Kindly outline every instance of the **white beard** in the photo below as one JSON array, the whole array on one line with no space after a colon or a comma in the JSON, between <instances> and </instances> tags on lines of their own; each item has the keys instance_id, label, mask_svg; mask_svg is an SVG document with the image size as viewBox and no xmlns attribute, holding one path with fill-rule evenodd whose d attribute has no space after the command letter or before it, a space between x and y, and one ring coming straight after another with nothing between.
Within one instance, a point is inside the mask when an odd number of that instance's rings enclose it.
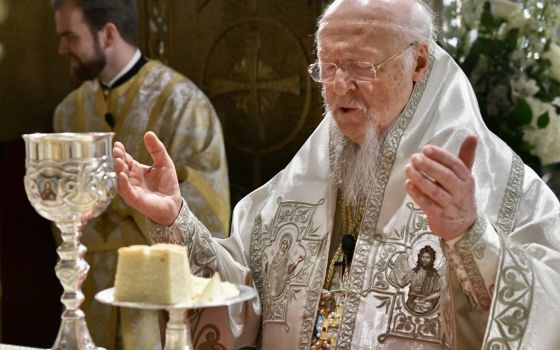
<instances>
[{"instance_id":1,"label":"white beard","mask_svg":"<svg viewBox=\"0 0 560 350\"><path fill-rule=\"evenodd\" d=\"M337 126L331 113L327 113L327 117L331 120L331 142L334 152L333 163L331 173L345 201L353 208L357 208L365 201L370 190L377 180L376 179L377 164L383 139L379 134L376 119L373 114L370 116L365 135L364 142L360 145L353 142L341 133Z\"/></svg>"}]
</instances>

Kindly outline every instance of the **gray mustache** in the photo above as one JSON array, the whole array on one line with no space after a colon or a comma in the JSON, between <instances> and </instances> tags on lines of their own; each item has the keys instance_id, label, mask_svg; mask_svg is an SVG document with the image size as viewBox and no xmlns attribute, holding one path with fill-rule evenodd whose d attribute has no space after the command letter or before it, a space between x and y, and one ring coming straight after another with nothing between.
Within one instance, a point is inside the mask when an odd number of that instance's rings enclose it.
<instances>
[{"instance_id":1,"label":"gray mustache","mask_svg":"<svg viewBox=\"0 0 560 350\"><path fill-rule=\"evenodd\" d=\"M367 112L369 110L368 109L364 103L360 101L354 100L350 100L352 101L339 102L335 102L333 106L334 108L332 109L343 108L355 108L363 112Z\"/></svg>"}]
</instances>

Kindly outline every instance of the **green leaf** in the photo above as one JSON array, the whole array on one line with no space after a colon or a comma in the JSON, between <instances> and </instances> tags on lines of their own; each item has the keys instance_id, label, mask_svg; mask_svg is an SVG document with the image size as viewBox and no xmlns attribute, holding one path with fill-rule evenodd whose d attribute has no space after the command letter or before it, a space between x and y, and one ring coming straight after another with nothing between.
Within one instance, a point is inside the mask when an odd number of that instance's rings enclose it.
<instances>
[{"instance_id":1,"label":"green leaf","mask_svg":"<svg viewBox=\"0 0 560 350\"><path fill-rule=\"evenodd\" d=\"M550 119L548 111L538 117L537 122L538 127L542 129L546 128L550 121Z\"/></svg>"},{"instance_id":2,"label":"green leaf","mask_svg":"<svg viewBox=\"0 0 560 350\"><path fill-rule=\"evenodd\" d=\"M547 52L550 48L552 43L552 40L547 40L544 46L543 51L543 52Z\"/></svg>"},{"instance_id":3,"label":"green leaf","mask_svg":"<svg viewBox=\"0 0 560 350\"><path fill-rule=\"evenodd\" d=\"M495 25L495 20L492 15L491 10L491 6L489 0L484 3L483 11L481 15L480 23L481 27L480 28L480 32L487 33L491 33L493 28Z\"/></svg>"},{"instance_id":4,"label":"green leaf","mask_svg":"<svg viewBox=\"0 0 560 350\"><path fill-rule=\"evenodd\" d=\"M488 40L484 38L478 37L473 43L470 50L465 58L461 67L469 78L473 70L476 66L482 53L484 54L488 46Z\"/></svg>"},{"instance_id":5,"label":"green leaf","mask_svg":"<svg viewBox=\"0 0 560 350\"><path fill-rule=\"evenodd\" d=\"M527 152L531 151L534 147L534 146L525 141L522 141L519 145L518 147L520 151L529 153Z\"/></svg>"},{"instance_id":6,"label":"green leaf","mask_svg":"<svg viewBox=\"0 0 560 350\"><path fill-rule=\"evenodd\" d=\"M531 109L527 102L523 99L518 99L515 104L511 113L512 118L516 121L518 125L525 125L530 123L533 117L533 114Z\"/></svg>"},{"instance_id":7,"label":"green leaf","mask_svg":"<svg viewBox=\"0 0 560 350\"><path fill-rule=\"evenodd\" d=\"M518 44L519 33L519 29L518 28L514 28L509 30L506 35L505 42L508 56L517 48Z\"/></svg>"}]
</instances>

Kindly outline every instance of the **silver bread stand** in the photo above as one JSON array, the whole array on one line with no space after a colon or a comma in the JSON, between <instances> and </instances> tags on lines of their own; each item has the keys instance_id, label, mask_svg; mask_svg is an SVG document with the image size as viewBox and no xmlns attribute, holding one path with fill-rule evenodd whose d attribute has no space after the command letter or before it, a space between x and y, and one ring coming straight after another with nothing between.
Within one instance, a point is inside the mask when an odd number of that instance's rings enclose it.
<instances>
[{"instance_id":1,"label":"silver bread stand","mask_svg":"<svg viewBox=\"0 0 560 350\"><path fill-rule=\"evenodd\" d=\"M114 288L105 289L97 293L95 297L99 302L115 306L151 310L166 310L169 314L169 320L166 326L164 350L194 350L187 318L184 317L185 312L190 309L196 309L223 306L228 306L253 299L258 295L254 288L245 285L235 284L240 293L236 296L228 299L209 302L193 302L169 305L163 304L153 304L137 302L123 302L114 300Z\"/></svg>"}]
</instances>

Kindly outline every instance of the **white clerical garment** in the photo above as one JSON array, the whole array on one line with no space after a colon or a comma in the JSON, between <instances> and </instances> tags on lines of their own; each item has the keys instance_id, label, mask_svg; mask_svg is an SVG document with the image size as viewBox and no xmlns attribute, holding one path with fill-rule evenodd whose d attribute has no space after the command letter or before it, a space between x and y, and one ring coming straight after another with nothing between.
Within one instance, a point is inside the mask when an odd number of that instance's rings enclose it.
<instances>
[{"instance_id":1,"label":"white clerical garment","mask_svg":"<svg viewBox=\"0 0 560 350\"><path fill-rule=\"evenodd\" d=\"M480 116L473 91L466 77L448 54L436 46L432 53L429 76L416 84L407 105L385 137L377 167L376 182L370 189L349 275L348 293L337 340L337 349L474 349L559 349L560 334L555 318L560 312L560 207L558 200L534 172L504 143L487 129ZM255 344L263 349L310 349L320 295L327 269L336 203L336 189L330 174L329 129L335 125L325 119L286 168L266 184L243 199L235 208L230 239L214 240L184 204L176 223L169 227L152 225L152 240L157 241L175 240L187 246L193 271L217 270L228 281L253 285L259 290L259 300L229 310L231 334L222 329L212 339L228 348ZM473 171L476 183L477 220L470 230L451 242L444 242L430 232L425 215L406 193L404 168L412 154L428 144L440 146L456 154L464 138L474 133L479 139ZM428 245L436 253L431 273L417 267L422 249ZM207 317L198 327L205 322L212 323L219 318ZM285 267L274 263L283 259Z\"/></svg>"}]
</instances>

